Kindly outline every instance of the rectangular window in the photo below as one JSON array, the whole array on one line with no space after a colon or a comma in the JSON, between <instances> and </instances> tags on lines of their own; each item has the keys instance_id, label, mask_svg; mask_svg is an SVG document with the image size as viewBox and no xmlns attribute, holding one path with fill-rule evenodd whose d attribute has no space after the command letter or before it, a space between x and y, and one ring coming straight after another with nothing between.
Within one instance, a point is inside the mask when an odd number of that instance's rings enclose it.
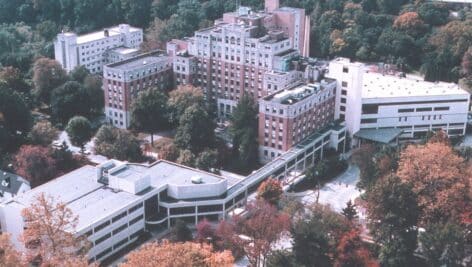
<instances>
[{"instance_id":1,"label":"rectangular window","mask_svg":"<svg viewBox=\"0 0 472 267\"><path fill-rule=\"evenodd\" d=\"M107 249L102 252L98 254L97 253L96 259L99 259L111 252L112 248L109 248Z\"/></svg>"},{"instance_id":2,"label":"rectangular window","mask_svg":"<svg viewBox=\"0 0 472 267\"><path fill-rule=\"evenodd\" d=\"M126 237L126 238L116 243L113 247L114 251L115 250L128 242L128 237Z\"/></svg>"},{"instance_id":3,"label":"rectangular window","mask_svg":"<svg viewBox=\"0 0 472 267\"><path fill-rule=\"evenodd\" d=\"M129 209L129 213L131 213L139 209L143 206L143 203L142 202L138 204Z\"/></svg>"},{"instance_id":4,"label":"rectangular window","mask_svg":"<svg viewBox=\"0 0 472 267\"><path fill-rule=\"evenodd\" d=\"M113 230L112 234L115 235L120 232L127 228L128 227L127 223L126 223L122 225L114 230Z\"/></svg>"},{"instance_id":5,"label":"rectangular window","mask_svg":"<svg viewBox=\"0 0 472 267\"><path fill-rule=\"evenodd\" d=\"M414 109L412 108L406 108L402 109L398 109L398 112L401 113L405 113L414 112Z\"/></svg>"},{"instance_id":6,"label":"rectangular window","mask_svg":"<svg viewBox=\"0 0 472 267\"><path fill-rule=\"evenodd\" d=\"M437 111L447 111L451 108L449 107L435 107L434 110Z\"/></svg>"},{"instance_id":7,"label":"rectangular window","mask_svg":"<svg viewBox=\"0 0 472 267\"><path fill-rule=\"evenodd\" d=\"M343 69L343 73L348 73L349 72L349 68L344 66Z\"/></svg>"},{"instance_id":8,"label":"rectangular window","mask_svg":"<svg viewBox=\"0 0 472 267\"><path fill-rule=\"evenodd\" d=\"M346 88L348 85L348 83L344 81L342 81L342 85L341 83L342 87Z\"/></svg>"},{"instance_id":9,"label":"rectangular window","mask_svg":"<svg viewBox=\"0 0 472 267\"><path fill-rule=\"evenodd\" d=\"M361 119L361 124L376 123L377 123L377 119L375 118L371 118L369 119Z\"/></svg>"},{"instance_id":10,"label":"rectangular window","mask_svg":"<svg viewBox=\"0 0 472 267\"><path fill-rule=\"evenodd\" d=\"M111 235L110 233L107 234L101 237L95 241L95 245L97 245L103 242L112 236Z\"/></svg>"},{"instance_id":11,"label":"rectangular window","mask_svg":"<svg viewBox=\"0 0 472 267\"><path fill-rule=\"evenodd\" d=\"M143 219L143 215L139 215L141 216L138 216L130 221L129 224L130 227L132 225Z\"/></svg>"},{"instance_id":12,"label":"rectangular window","mask_svg":"<svg viewBox=\"0 0 472 267\"><path fill-rule=\"evenodd\" d=\"M112 221L113 223L119 220L127 215L127 213L125 210L124 212L112 218Z\"/></svg>"},{"instance_id":13,"label":"rectangular window","mask_svg":"<svg viewBox=\"0 0 472 267\"><path fill-rule=\"evenodd\" d=\"M107 221L103 223L96 227L95 226L94 232L96 233L101 230L108 226L110 223L110 221Z\"/></svg>"},{"instance_id":14,"label":"rectangular window","mask_svg":"<svg viewBox=\"0 0 472 267\"><path fill-rule=\"evenodd\" d=\"M139 230L134 233L130 235L130 239L133 239L141 235L143 231L143 229L141 229Z\"/></svg>"},{"instance_id":15,"label":"rectangular window","mask_svg":"<svg viewBox=\"0 0 472 267\"><path fill-rule=\"evenodd\" d=\"M430 108L417 108L416 111L419 112L427 112L432 111L432 108L428 107Z\"/></svg>"},{"instance_id":16,"label":"rectangular window","mask_svg":"<svg viewBox=\"0 0 472 267\"><path fill-rule=\"evenodd\" d=\"M345 89L341 90L341 95L347 95L347 90L343 90Z\"/></svg>"},{"instance_id":17,"label":"rectangular window","mask_svg":"<svg viewBox=\"0 0 472 267\"><path fill-rule=\"evenodd\" d=\"M341 98L341 103L346 103L346 98Z\"/></svg>"},{"instance_id":18,"label":"rectangular window","mask_svg":"<svg viewBox=\"0 0 472 267\"><path fill-rule=\"evenodd\" d=\"M362 114L377 114L378 112L378 107L380 107L376 104L363 104L362 107Z\"/></svg>"}]
</instances>

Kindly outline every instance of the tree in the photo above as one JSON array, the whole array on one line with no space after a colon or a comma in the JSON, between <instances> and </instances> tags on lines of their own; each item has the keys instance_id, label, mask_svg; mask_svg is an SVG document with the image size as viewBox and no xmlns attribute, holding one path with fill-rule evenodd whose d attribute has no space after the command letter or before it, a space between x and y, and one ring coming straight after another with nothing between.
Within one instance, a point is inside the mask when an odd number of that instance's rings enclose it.
<instances>
[{"instance_id":1,"label":"tree","mask_svg":"<svg viewBox=\"0 0 472 267\"><path fill-rule=\"evenodd\" d=\"M57 139L58 133L57 129L53 127L51 123L48 121L40 121L35 124L32 129L28 136L32 144L37 145L41 145L46 146L51 144L53 140Z\"/></svg>"},{"instance_id":2,"label":"tree","mask_svg":"<svg viewBox=\"0 0 472 267\"><path fill-rule=\"evenodd\" d=\"M179 151L175 146L172 139L164 137L158 139L155 143L154 150L157 151L159 159L162 159L172 161L176 161L179 155Z\"/></svg>"},{"instance_id":3,"label":"tree","mask_svg":"<svg viewBox=\"0 0 472 267\"><path fill-rule=\"evenodd\" d=\"M34 92L40 101L42 101L45 103L49 103L49 101L52 90L63 84L67 79L67 75L61 65L56 61L51 59L45 58L40 58L35 61L33 68L33 81L35 88Z\"/></svg>"},{"instance_id":4,"label":"tree","mask_svg":"<svg viewBox=\"0 0 472 267\"><path fill-rule=\"evenodd\" d=\"M279 180L270 178L261 183L257 191L257 198L265 201L273 205L276 205L279 201L280 200L283 193L282 187L280 181Z\"/></svg>"},{"instance_id":5,"label":"tree","mask_svg":"<svg viewBox=\"0 0 472 267\"><path fill-rule=\"evenodd\" d=\"M215 141L215 133L214 135L215 124L208 114L204 107L194 104L186 109L183 115L181 116L174 140L174 144L180 149L189 149L193 154L198 154L205 149L213 146Z\"/></svg>"},{"instance_id":6,"label":"tree","mask_svg":"<svg viewBox=\"0 0 472 267\"><path fill-rule=\"evenodd\" d=\"M0 151L9 149L10 148L15 148L20 138L30 132L32 121L31 113L23 101L18 94L1 86L0 87L0 136L4 137L0 139Z\"/></svg>"},{"instance_id":7,"label":"tree","mask_svg":"<svg viewBox=\"0 0 472 267\"><path fill-rule=\"evenodd\" d=\"M449 15L449 10L447 6L442 3L426 2L421 4L418 8L418 12L420 16L426 23L431 25L434 26L444 25L447 21L450 14Z\"/></svg>"},{"instance_id":8,"label":"tree","mask_svg":"<svg viewBox=\"0 0 472 267\"><path fill-rule=\"evenodd\" d=\"M73 81L69 81L64 84L58 88L54 89L51 95L51 106L52 116L55 121L62 123L67 123L72 117L77 116L81 116L88 117L91 112L89 99L87 95L83 86L77 82Z\"/></svg>"},{"instance_id":9,"label":"tree","mask_svg":"<svg viewBox=\"0 0 472 267\"><path fill-rule=\"evenodd\" d=\"M6 87L14 90L18 92L22 92L24 93L29 92L29 88L30 89L28 85L24 80L22 76L21 71L17 68L9 66L1 68L0 69L0 84L2 81L4 82Z\"/></svg>"},{"instance_id":10,"label":"tree","mask_svg":"<svg viewBox=\"0 0 472 267\"><path fill-rule=\"evenodd\" d=\"M78 217L74 215L70 209L63 203L56 201L52 196L48 196L42 193L35 198L32 204L21 212L25 222L25 228L20 238L26 248L26 255L29 262L39 262L44 266L54 266L61 265L67 262L83 263L74 266L87 266L87 259L85 255L87 248L87 243L85 239L74 235L78 221Z\"/></svg>"},{"instance_id":11,"label":"tree","mask_svg":"<svg viewBox=\"0 0 472 267\"><path fill-rule=\"evenodd\" d=\"M195 104L199 106L204 106L205 103L202 90L196 87L189 85L180 85L177 89L170 92L170 96L168 102L170 110L170 120L173 124L177 124L187 108Z\"/></svg>"},{"instance_id":12,"label":"tree","mask_svg":"<svg viewBox=\"0 0 472 267\"><path fill-rule=\"evenodd\" d=\"M88 69L85 66L81 65L74 68L69 74L71 80L79 83L83 83L86 77L90 75L90 73Z\"/></svg>"},{"instance_id":13,"label":"tree","mask_svg":"<svg viewBox=\"0 0 472 267\"><path fill-rule=\"evenodd\" d=\"M357 219L358 217L356 207L355 203L354 205L350 199L346 204L346 206L342 211L341 213L348 221L353 222L353 220Z\"/></svg>"},{"instance_id":14,"label":"tree","mask_svg":"<svg viewBox=\"0 0 472 267\"><path fill-rule=\"evenodd\" d=\"M195 239L201 243L209 241L208 240L212 241L215 237L215 230L209 221L205 218L199 222L196 226L197 234Z\"/></svg>"},{"instance_id":15,"label":"tree","mask_svg":"<svg viewBox=\"0 0 472 267\"><path fill-rule=\"evenodd\" d=\"M419 35L423 33L426 29L424 23L416 12L405 12L396 18L393 24L393 27L398 30L403 31L414 37Z\"/></svg>"},{"instance_id":16,"label":"tree","mask_svg":"<svg viewBox=\"0 0 472 267\"><path fill-rule=\"evenodd\" d=\"M194 167L195 165L195 155L189 150L180 150L179 155L179 156L176 161L179 165L180 164L190 167Z\"/></svg>"},{"instance_id":17,"label":"tree","mask_svg":"<svg viewBox=\"0 0 472 267\"><path fill-rule=\"evenodd\" d=\"M103 125L97 132L94 139L95 147L95 152L110 158L129 161L138 162L143 159L143 155L141 149L139 140L126 130L119 129L109 125Z\"/></svg>"},{"instance_id":18,"label":"tree","mask_svg":"<svg viewBox=\"0 0 472 267\"><path fill-rule=\"evenodd\" d=\"M72 144L81 148L81 151L83 151L85 145L90 139L93 135L92 127L90 122L87 118L80 116L76 116L69 120L67 125L66 130Z\"/></svg>"},{"instance_id":19,"label":"tree","mask_svg":"<svg viewBox=\"0 0 472 267\"><path fill-rule=\"evenodd\" d=\"M165 30L167 26L167 21L162 20L158 18L154 18L154 19L151 23L150 27L146 30L146 35L145 41L141 44L141 48L146 51L151 51L164 48L167 40L165 40L164 35Z\"/></svg>"},{"instance_id":20,"label":"tree","mask_svg":"<svg viewBox=\"0 0 472 267\"><path fill-rule=\"evenodd\" d=\"M87 97L89 112L89 116L98 116L103 113L104 102L104 92L102 88L102 80L100 76L96 75L88 75L84 80L83 84L85 93Z\"/></svg>"},{"instance_id":21,"label":"tree","mask_svg":"<svg viewBox=\"0 0 472 267\"><path fill-rule=\"evenodd\" d=\"M267 266L274 267L293 267L297 266L297 264L294 257L292 253L286 250L278 250L271 252L271 253L268 257L267 262Z\"/></svg>"},{"instance_id":22,"label":"tree","mask_svg":"<svg viewBox=\"0 0 472 267\"><path fill-rule=\"evenodd\" d=\"M467 256L466 249L466 230L454 223L447 223L445 224L432 224L427 227L424 232L421 233L419 237L420 249L427 262L431 266L461 266L464 262Z\"/></svg>"},{"instance_id":23,"label":"tree","mask_svg":"<svg viewBox=\"0 0 472 267\"><path fill-rule=\"evenodd\" d=\"M131 121L132 127L138 130L145 131L151 135L151 145L154 146L154 142L153 137L154 133L160 130L168 129L168 114L167 97L162 92L157 89L152 89L140 93L137 98L134 102L131 109Z\"/></svg>"},{"instance_id":24,"label":"tree","mask_svg":"<svg viewBox=\"0 0 472 267\"><path fill-rule=\"evenodd\" d=\"M297 220L292 228L291 232L293 240L293 253L298 263L307 266L332 266L333 264L331 255L335 253L337 245L343 234L350 230L350 226L343 216L335 212L328 206L316 204L309 209L304 216Z\"/></svg>"},{"instance_id":25,"label":"tree","mask_svg":"<svg viewBox=\"0 0 472 267\"><path fill-rule=\"evenodd\" d=\"M218 152L215 150L206 149L202 152L201 152L195 160L195 164L196 168L207 171L209 171L213 168L216 167L218 160Z\"/></svg>"},{"instance_id":26,"label":"tree","mask_svg":"<svg viewBox=\"0 0 472 267\"><path fill-rule=\"evenodd\" d=\"M258 108L255 104L254 100L247 94L242 97L233 111L231 118L231 124L230 131L233 137L233 147L234 155L236 158L235 165L236 163L236 169L244 172L248 172L254 169L258 164L258 149L257 151L258 143L257 139L258 137L258 121L257 117L258 113Z\"/></svg>"},{"instance_id":27,"label":"tree","mask_svg":"<svg viewBox=\"0 0 472 267\"><path fill-rule=\"evenodd\" d=\"M290 220L288 215L278 211L276 207L263 201L259 200L248 204L247 209L248 217L246 218L239 216L234 217L233 226L236 235L232 234L232 242L244 252L252 266L266 265L266 261L268 256L272 250L272 245L280 239L290 228Z\"/></svg>"},{"instance_id":28,"label":"tree","mask_svg":"<svg viewBox=\"0 0 472 267\"><path fill-rule=\"evenodd\" d=\"M361 188L368 188L372 186L375 182L377 178L377 173L376 166L373 155L375 154L376 150L375 146L370 144L364 144L359 148L353 151L352 158L353 162L359 167L360 171L360 180L358 186Z\"/></svg>"},{"instance_id":29,"label":"tree","mask_svg":"<svg viewBox=\"0 0 472 267\"><path fill-rule=\"evenodd\" d=\"M176 220L175 224L171 229L170 234L171 236L171 240L175 242L184 242L193 240L192 232L191 231L188 227L185 221L180 220Z\"/></svg>"},{"instance_id":30,"label":"tree","mask_svg":"<svg viewBox=\"0 0 472 267\"><path fill-rule=\"evenodd\" d=\"M424 225L431 223L443 222L453 218L457 221L463 212L471 209L471 201L469 193L470 185L471 169L464 160L454 152L452 148L443 142L429 142L424 145L409 145L401 154L397 174L404 182L413 184L412 190L418 195L418 204L421 209L421 224Z\"/></svg>"},{"instance_id":31,"label":"tree","mask_svg":"<svg viewBox=\"0 0 472 267\"><path fill-rule=\"evenodd\" d=\"M372 234L377 243L381 245L379 258L382 266L408 266L412 264L417 243L417 224L420 211L417 204L416 196L411 186L402 182L398 176L390 175L378 181L368 194L368 212L371 223L370 228Z\"/></svg>"},{"instance_id":32,"label":"tree","mask_svg":"<svg viewBox=\"0 0 472 267\"><path fill-rule=\"evenodd\" d=\"M55 160L51 157L49 148L44 147L40 146L24 145L20 149L18 153L16 154L14 168L15 166L15 172L29 181L32 187L34 187L44 183L48 181L55 176L56 172Z\"/></svg>"},{"instance_id":33,"label":"tree","mask_svg":"<svg viewBox=\"0 0 472 267\"><path fill-rule=\"evenodd\" d=\"M3 267L8 267L27 266L27 265L23 263L22 255L17 251L13 245L10 240L10 237L8 233L1 233L0 236L0 260L1 264L0 265Z\"/></svg>"},{"instance_id":34,"label":"tree","mask_svg":"<svg viewBox=\"0 0 472 267\"><path fill-rule=\"evenodd\" d=\"M347 232L342 236L338 245L337 246L337 254L336 259L334 265L336 267L378 267L380 266L371 256L369 251L362 241L360 235L359 231L356 229L352 229L351 231Z\"/></svg>"},{"instance_id":35,"label":"tree","mask_svg":"<svg viewBox=\"0 0 472 267\"><path fill-rule=\"evenodd\" d=\"M190 266L213 267L228 267L233 266L234 259L230 251L214 252L210 245L193 243L192 242L178 243L171 243L167 241L164 241L160 244L155 242L146 244L138 250L134 251L127 255L125 263L121 264L120 267L132 267L136 266L149 267L155 266L159 262L159 266L168 267L185 267Z\"/></svg>"}]
</instances>

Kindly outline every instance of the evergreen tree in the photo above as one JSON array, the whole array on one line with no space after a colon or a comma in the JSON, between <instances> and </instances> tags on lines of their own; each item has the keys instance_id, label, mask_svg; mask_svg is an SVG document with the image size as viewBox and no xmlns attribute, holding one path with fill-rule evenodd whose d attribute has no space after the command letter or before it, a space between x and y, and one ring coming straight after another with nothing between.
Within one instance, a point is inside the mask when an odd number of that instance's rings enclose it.
<instances>
[{"instance_id":1,"label":"evergreen tree","mask_svg":"<svg viewBox=\"0 0 472 267\"><path fill-rule=\"evenodd\" d=\"M190 230L185 222L181 220L177 220L174 225L171 229L171 240L175 242L184 242L193 240L193 238L191 230Z\"/></svg>"},{"instance_id":2,"label":"evergreen tree","mask_svg":"<svg viewBox=\"0 0 472 267\"><path fill-rule=\"evenodd\" d=\"M346 204L346 207L342 210L341 214L345 216L347 220L351 221L352 222L353 220L358 218L356 207L356 205L351 202L353 201L349 200Z\"/></svg>"},{"instance_id":3,"label":"evergreen tree","mask_svg":"<svg viewBox=\"0 0 472 267\"><path fill-rule=\"evenodd\" d=\"M253 98L248 95L244 95L240 100L233 112L231 119L231 126L230 131L233 137L233 150L236 160L236 169L244 172L248 172L254 169L258 164L258 140L257 142L258 134L258 108Z\"/></svg>"},{"instance_id":4,"label":"evergreen tree","mask_svg":"<svg viewBox=\"0 0 472 267\"><path fill-rule=\"evenodd\" d=\"M72 144L80 147L82 152L83 151L85 143L90 140L93 134L92 129L91 123L90 122L87 118L80 116L76 116L71 119L70 120L66 128L66 131L70 139Z\"/></svg>"}]
</instances>

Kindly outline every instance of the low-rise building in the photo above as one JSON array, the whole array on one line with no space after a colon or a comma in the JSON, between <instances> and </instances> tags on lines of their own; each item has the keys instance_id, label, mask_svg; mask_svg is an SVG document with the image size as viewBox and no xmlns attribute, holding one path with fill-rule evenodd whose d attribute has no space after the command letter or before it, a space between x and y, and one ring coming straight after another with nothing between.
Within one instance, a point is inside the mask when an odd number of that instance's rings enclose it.
<instances>
[{"instance_id":1,"label":"low-rise building","mask_svg":"<svg viewBox=\"0 0 472 267\"><path fill-rule=\"evenodd\" d=\"M105 114L109 123L119 128L125 129L129 127L131 122L131 116L130 112L132 103L139 93L148 90L158 90L167 91L173 87L173 66L170 58L161 51L157 51L139 55L116 63L105 65L103 72L103 86L105 98Z\"/></svg>"},{"instance_id":2,"label":"low-rise building","mask_svg":"<svg viewBox=\"0 0 472 267\"><path fill-rule=\"evenodd\" d=\"M107 62L107 51L120 47L137 49L143 41L143 33L142 29L136 28L126 24L120 24L120 25L108 28L103 30L82 35L78 35L72 32L64 32L57 35L54 45L55 58L68 73L78 66L85 66L91 73L96 74L101 73L104 65L112 62Z\"/></svg>"},{"instance_id":3,"label":"low-rise building","mask_svg":"<svg viewBox=\"0 0 472 267\"><path fill-rule=\"evenodd\" d=\"M425 137L427 132L441 129L447 132L449 136L464 135L466 130L467 120L470 104L470 94L454 83L436 82L428 82L419 77L396 72L383 65L375 66L355 62L342 58L337 58L330 63L327 76L337 80L339 89L336 99L336 112L335 117L346 121L346 125L350 135L357 139L363 139L388 143L400 139L417 139Z\"/></svg>"},{"instance_id":4,"label":"low-rise building","mask_svg":"<svg viewBox=\"0 0 472 267\"><path fill-rule=\"evenodd\" d=\"M29 182L23 178L15 174L8 172L0 170L0 202L7 201L13 197L23 193L31 189Z\"/></svg>"}]
</instances>

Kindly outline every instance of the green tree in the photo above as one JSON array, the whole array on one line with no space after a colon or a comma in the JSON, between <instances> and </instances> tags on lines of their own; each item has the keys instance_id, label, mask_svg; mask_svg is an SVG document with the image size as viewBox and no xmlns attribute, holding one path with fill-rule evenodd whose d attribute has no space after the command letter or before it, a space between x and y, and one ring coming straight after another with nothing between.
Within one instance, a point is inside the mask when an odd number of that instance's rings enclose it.
<instances>
[{"instance_id":1,"label":"green tree","mask_svg":"<svg viewBox=\"0 0 472 267\"><path fill-rule=\"evenodd\" d=\"M81 148L82 152L85 144L89 141L93 134L92 127L90 122L87 118L80 116L75 116L69 120L68 125L67 123L66 131L69 137L72 144Z\"/></svg>"},{"instance_id":2,"label":"green tree","mask_svg":"<svg viewBox=\"0 0 472 267\"><path fill-rule=\"evenodd\" d=\"M258 119L258 109L253 98L248 95L244 95L240 100L238 104L233 111L231 118L231 124L230 131L233 137L233 152L235 156L235 163L236 169L244 172L248 172L254 169L258 164Z\"/></svg>"},{"instance_id":3,"label":"green tree","mask_svg":"<svg viewBox=\"0 0 472 267\"><path fill-rule=\"evenodd\" d=\"M416 195L414 194L410 185L401 182L400 178L394 175L390 175L378 181L368 194L368 212L371 223L370 228L376 242L381 245L379 258L382 266L410 266L414 263L414 258L413 254L417 245L417 225L420 212L417 203Z\"/></svg>"},{"instance_id":4,"label":"green tree","mask_svg":"<svg viewBox=\"0 0 472 267\"><path fill-rule=\"evenodd\" d=\"M33 144L46 146L51 144L53 140L57 138L58 133L57 129L53 127L51 123L47 121L40 121L35 124L32 129L28 136L30 140Z\"/></svg>"},{"instance_id":5,"label":"green tree","mask_svg":"<svg viewBox=\"0 0 472 267\"><path fill-rule=\"evenodd\" d=\"M139 140L126 130L119 129L109 125L103 125L98 131L95 136L94 142L95 144L95 152L99 154L103 155L109 158L134 162L139 162L143 160L143 156Z\"/></svg>"},{"instance_id":6,"label":"green tree","mask_svg":"<svg viewBox=\"0 0 472 267\"><path fill-rule=\"evenodd\" d=\"M152 0L121 0L123 13L124 11L124 16L126 20L129 24L134 25L140 27L147 27L149 23L150 19L150 12Z\"/></svg>"},{"instance_id":7,"label":"green tree","mask_svg":"<svg viewBox=\"0 0 472 267\"><path fill-rule=\"evenodd\" d=\"M23 137L27 135L31 128L32 122L31 112L27 107L24 102L18 94L11 90L0 86L0 137L0 154L10 149L15 148L18 143Z\"/></svg>"},{"instance_id":8,"label":"green tree","mask_svg":"<svg viewBox=\"0 0 472 267\"><path fill-rule=\"evenodd\" d=\"M86 77L90 75L90 73L86 67L82 65L83 66L78 66L73 69L69 74L70 79L73 81L80 82L78 83L83 83Z\"/></svg>"},{"instance_id":9,"label":"green tree","mask_svg":"<svg viewBox=\"0 0 472 267\"><path fill-rule=\"evenodd\" d=\"M45 58L40 58L35 61L33 68L33 81L35 88L34 92L38 99L48 105L50 97L52 91L56 88L63 84L67 79L67 75L65 71L60 64L56 61L51 59Z\"/></svg>"},{"instance_id":10,"label":"green tree","mask_svg":"<svg viewBox=\"0 0 472 267\"><path fill-rule=\"evenodd\" d=\"M177 220L174 225L171 229L170 236L171 234L171 240L175 242L184 242L193 240L192 232L191 231L187 226L185 222L181 220Z\"/></svg>"},{"instance_id":11,"label":"green tree","mask_svg":"<svg viewBox=\"0 0 472 267\"><path fill-rule=\"evenodd\" d=\"M53 90L51 97L51 104L52 116L55 121L62 123L67 123L69 119L76 115L81 116L88 117L90 114L90 104L89 99L86 92L82 85L74 81L70 81L57 88Z\"/></svg>"},{"instance_id":12,"label":"green tree","mask_svg":"<svg viewBox=\"0 0 472 267\"><path fill-rule=\"evenodd\" d=\"M195 161L195 166L199 169L207 171L210 171L211 169L216 167L218 160L218 152L215 150L205 149L204 151L199 154Z\"/></svg>"},{"instance_id":13,"label":"green tree","mask_svg":"<svg viewBox=\"0 0 472 267\"><path fill-rule=\"evenodd\" d=\"M140 93L136 100L134 102L131 109L131 123L132 127L138 130L148 132L151 136L151 143L153 146L154 140L153 136L155 132L162 130L167 129L169 125L168 118L168 114L169 110L167 104L167 96L157 89L152 89Z\"/></svg>"},{"instance_id":14,"label":"green tree","mask_svg":"<svg viewBox=\"0 0 472 267\"><path fill-rule=\"evenodd\" d=\"M445 224L431 224L426 227L425 231L421 233L419 237L420 249L427 262L431 266L461 266L467 256L466 249L466 230L460 226L453 223L447 223Z\"/></svg>"},{"instance_id":15,"label":"green tree","mask_svg":"<svg viewBox=\"0 0 472 267\"><path fill-rule=\"evenodd\" d=\"M275 250L277 251L272 251L267 260L267 266L274 267L295 267L298 265L297 264L294 257L292 253L286 250Z\"/></svg>"},{"instance_id":16,"label":"green tree","mask_svg":"<svg viewBox=\"0 0 472 267\"><path fill-rule=\"evenodd\" d=\"M356 219L358 218L356 207L356 205L351 202L353 201L349 200L346 204L346 207L342 210L341 214L349 221L351 222Z\"/></svg>"},{"instance_id":17,"label":"green tree","mask_svg":"<svg viewBox=\"0 0 472 267\"><path fill-rule=\"evenodd\" d=\"M184 113L187 108L195 104L202 106L205 104L202 90L196 87L189 85L180 86L175 90L171 91L168 103L170 110L170 121L174 124L178 124L181 117Z\"/></svg>"},{"instance_id":18,"label":"green tree","mask_svg":"<svg viewBox=\"0 0 472 267\"><path fill-rule=\"evenodd\" d=\"M180 149L189 149L193 154L198 154L206 148L212 147L215 142L215 134L214 136L215 123L212 121L204 107L199 105L194 104L186 109L183 115L181 116L174 140L175 145Z\"/></svg>"},{"instance_id":19,"label":"green tree","mask_svg":"<svg viewBox=\"0 0 472 267\"><path fill-rule=\"evenodd\" d=\"M189 150L180 150L179 155L176 161L179 164L186 165L184 166L194 167L195 165L195 154L194 154Z\"/></svg>"}]
</instances>

